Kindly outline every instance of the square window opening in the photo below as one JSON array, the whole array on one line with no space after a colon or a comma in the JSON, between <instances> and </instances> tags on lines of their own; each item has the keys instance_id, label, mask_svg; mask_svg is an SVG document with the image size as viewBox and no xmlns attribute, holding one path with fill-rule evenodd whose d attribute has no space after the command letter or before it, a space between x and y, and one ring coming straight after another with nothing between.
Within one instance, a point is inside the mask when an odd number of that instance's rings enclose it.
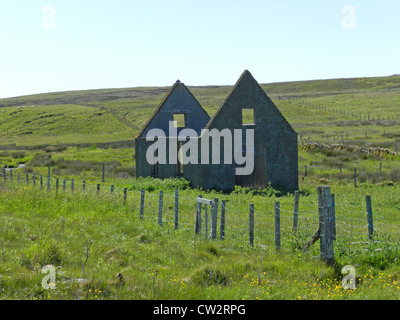
<instances>
[{"instance_id":1,"label":"square window opening","mask_svg":"<svg viewBox=\"0 0 400 320\"><path fill-rule=\"evenodd\" d=\"M242 125L253 125L255 124L254 113L254 109L250 108L243 108L242 111Z\"/></svg>"},{"instance_id":2,"label":"square window opening","mask_svg":"<svg viewBox=\"0 0 400 320\"><path fill-rule=\"evenodd\" d=\"M173 121L177 122L176 123L176 127L178 128L182 128L186 127L186 114L184 113L175 113L173 117Z\"/></svg>"}]
</instances>

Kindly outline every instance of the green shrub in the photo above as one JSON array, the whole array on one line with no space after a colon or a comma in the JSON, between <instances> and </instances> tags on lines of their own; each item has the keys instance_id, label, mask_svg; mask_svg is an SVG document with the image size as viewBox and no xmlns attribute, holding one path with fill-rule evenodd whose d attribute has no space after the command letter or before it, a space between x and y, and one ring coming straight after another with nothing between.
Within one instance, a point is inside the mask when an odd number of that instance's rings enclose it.
<instances>
[{"instance_id":1,"label":"green shrub","mask_svg":"<svg viewBox=\"0 0 400 320\"><path fill-rule=\"evenodd\" d=\"M128 190L140 190L144 187L146 191L151 192L155 190L173 190L177 189L182 190L190 188L190 182L183 178L173 178L163 179L148 177L138 177L131 185L127 186Z\"/></svg>"},{"instance_id":2,"label":"green shrub","mask_svg":"<svg viewBox=\"0 0 400 320\"><path fill-rule=\"evenodd\" d=\"M61 265L66 255L65 250L60 243L50 242L40 241L42 242L36 242L22 252L21 256L21 260L24 265L29 268L34 268L38 266L52 265L57 266Z\"/></svg>"},{"instance_id":3,"label":"green shrub","mask_svg":"<svg viewBox=\"0 0 400 320\"><path fill-rule=\"evenodd\" d=\"M191 282L192 282L197 285L204 285L208 286L219 285L227 285L229 281L230 276L225 272L219 268L218 267L205 265L206 266L202 266L196 270L194 272L191 278Z\"/></svg>"},{"instance_id":4,"label":"green shrub","mask_svg":"<svg viewBox=\"0 0 400 320\"><path fill-rule=\"evenodd\" d=\"M11 154L14 159L18 159L25 158L26 154L26 152L22 151L14 151L16 152L12 152Z\"/></svg>"},{"instance_id":5,"label":"green shrub","mask_svg":"<svg viewBox=\"0 0 400 320\"><path fill-rule=\"evenodd\" d=\"M270 197L277 196L281 196L285 195L284 191L283 190L275 189L269 184L266 188L262 189L256 189L248 187L236 186L235 187L234 191L232 191L232 194L236 194L241 195L239 194L246 195L258 195Z\"/></svg>"},{"instance_id":6,"label":"green shrub","mask_svg":"<svg viewBox=\"0 0 400 320\"><path fill-rule=\"evenodd\" d=\"M54 165L54 161L52 158L50 154L41 153L37 153L29 163L30 166L35 167L46 166L50 165Z\"/></svg>"}]
</instances>

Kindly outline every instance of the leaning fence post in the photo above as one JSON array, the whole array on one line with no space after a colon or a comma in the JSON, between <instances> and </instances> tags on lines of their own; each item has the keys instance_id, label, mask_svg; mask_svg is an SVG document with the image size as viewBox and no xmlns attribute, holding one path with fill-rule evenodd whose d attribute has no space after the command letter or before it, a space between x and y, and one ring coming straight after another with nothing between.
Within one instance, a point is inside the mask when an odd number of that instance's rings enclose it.
<instances>
[{"instance_id":1,"label":"leaning fence post","mask_svg":"<svg viewBox=\"0 0 400 320\"><path fill-rule=\"evenodd\" d=\"M161 189L159 192L159 206L158 219L158 223L161 227L162 225L162 219L163 203L163 192Z\"/></svg>"},{"instance_id":2,"label":"leaning fence post","mask_svg":"<svg viewBox=\"0 0 400 320\"><path fill-rule=\"evenodd\" d=\"M373 235L373 228L374 230L373 223L373 216L372 209L371 196L366 196L366 203L367 215L368 227L369 239L372 239Z\"/></svg>"},{"instance_id":3,"label":"leaning fence post","mask_svg":"<svg viewBox=\"0 0 400 320\"><path fill-rule=\"evenodd\" d=\"M143 220L144 212L144 204L145 194L145 190L143 187L141 190L141 196L140 211L140 219Z\"/></svg>"},{"instance_id":4,"label":"leaning fence post","mask_svg":"<svg viewBox=\"0 0 400 320\"><path fill-rule=\"evenodd\" d=\"M296 232L297 232L298 224L298 220L299 202L299 191L295 191L294 206L294 210L293 227L293 231Z\"/></svg>"},{"instance_id":5,"label":"leaning fence post","mask_svg":"<svg viewBox=\"0 0 400 320\"><path fill-rule=\"evenodd\" d=\"M254 244L254 205L252 202L249 206L249 241L251 246L255 245Z\"/></svg>"},{"instance_id":6,"label":"leaning fence post","mask_svg":"<svg viewBox=\"0 0 400 320\"><path fill-rule=\"evenodd\" d=\"M280 223L280 202L275 202L275 246L278 251L281 247L281 242Z\"/></svg>"},{"instance_id":7,"label":"leaning fence post","mask_svg":"<svg viewBox=\"0 0 400 320\"><path fill-rule=\"evenodd\" d=\"M215 198L212 204L211 219L211 239L216 239L217 233L217 227L218 211L218 207L219 199L217 198Z\"/></svg>"},{"instance_id":8,"label":"leaning fence post","mask_svg":"<svg viewBox=\"0 0 400 320\"><path fill-rule=\"evenodd\" d=\"M220 234L220 240L224 240L225 236L225 206L226 202L225 200L221 200L221 217Z\"/></svg>"},{"instance_id":9,"label":"leaning fence post","mask_svg":"<svg viewBox=\"0 0 400 320\"><path fill-rule=\"evenodd\" d=\"M175 206L175 223L174 225L175 229L178 229L179 210L178 208L179 204L179 193L178 189L175 189L175 204L174 202Z\"/></svg>"}]
</instances>

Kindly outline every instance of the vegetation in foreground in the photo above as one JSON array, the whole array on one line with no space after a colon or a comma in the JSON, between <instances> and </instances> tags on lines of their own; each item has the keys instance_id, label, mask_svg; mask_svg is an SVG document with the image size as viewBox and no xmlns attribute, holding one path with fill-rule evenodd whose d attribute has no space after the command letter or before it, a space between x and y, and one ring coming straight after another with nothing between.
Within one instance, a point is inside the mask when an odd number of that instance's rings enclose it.
<instances>
[{"instance_id":1,"label":"vegetation in foreground","mask_svg":"<svg viewBox=\"0 0 400 320\"><path fill-rule=\"evenodd\" d=\"M100 198L94 191L57 193L19 185L1 185L0 208L2 224L1 231L0 298L6 299L222 299L400 299L400 267L397 258L399 254L398 227L391 226L369 242L366 234L363 240L367 245L350 249L347 241L335 241L336 267L329 267L319 259L318 244L314 245L310 251L304 252L296 246L295 238L281 237L285 247L278 252L272 243L259 241L251 248L246 237L240 239L210 240L200 235L194 236L192 225L175 229L168 225L159 227L155 215L140 221L137 203L128 197L128 205L123 205L119 197L105 192ZM385 212L385 226L398 221L396 211L398 187L372 187L371 190L376 200L378 217ZM252 201L259 210L264 209L266 197L271 201L278 199L285 205L293 201L292 195L281 197L249 194L240 192L225 196L226 200ZM345 265L354 265L358 282L355 290L343 290L341 268ZM350 186L339 186L334 190L341 195L342 204L356 202L365 190L350 191ZM55 290L43 288L42 281L46 275L40 271L47 265L55 266ZM315 201L315 191L310 190L300 199L304 207ZM182 189L182 197L193 197L200 190ZM180 215L193 215L193 210L185 210ZM172 180L169 184L171 192L176 186ZM216 194L204 192L205 196L212 198ZM168 181L163 187L168 193Z\"/></svg>"}]
</instances>

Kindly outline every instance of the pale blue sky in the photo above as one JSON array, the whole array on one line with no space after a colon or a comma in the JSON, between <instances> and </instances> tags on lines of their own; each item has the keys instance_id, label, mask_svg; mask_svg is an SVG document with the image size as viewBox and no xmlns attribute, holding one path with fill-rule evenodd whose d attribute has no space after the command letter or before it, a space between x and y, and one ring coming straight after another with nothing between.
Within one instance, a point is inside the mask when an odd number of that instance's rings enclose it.
<instances>
[{"instance_id":1,"label":"pale blue sky","mask_svg":"<svg viewBox=\"0 0 400 320\"><path fill-rule=\"evenodd\" d=\"M200 1L158 0L139 1L131 0L0 0L0 98L29 94L58 91L145 86L170 86L178 79L188 85L233 85L244 69L248 69L260 83L302 80L392 75L400 73L400 0L302 0L204 0ZM343 28L343 19L352 17L341 11L347 4L355 9L355 20L344 20L355 23L355 29ZM43 11L46 5L54 8L55 16L49 11Z\"/></svg>"}]
</instances>

